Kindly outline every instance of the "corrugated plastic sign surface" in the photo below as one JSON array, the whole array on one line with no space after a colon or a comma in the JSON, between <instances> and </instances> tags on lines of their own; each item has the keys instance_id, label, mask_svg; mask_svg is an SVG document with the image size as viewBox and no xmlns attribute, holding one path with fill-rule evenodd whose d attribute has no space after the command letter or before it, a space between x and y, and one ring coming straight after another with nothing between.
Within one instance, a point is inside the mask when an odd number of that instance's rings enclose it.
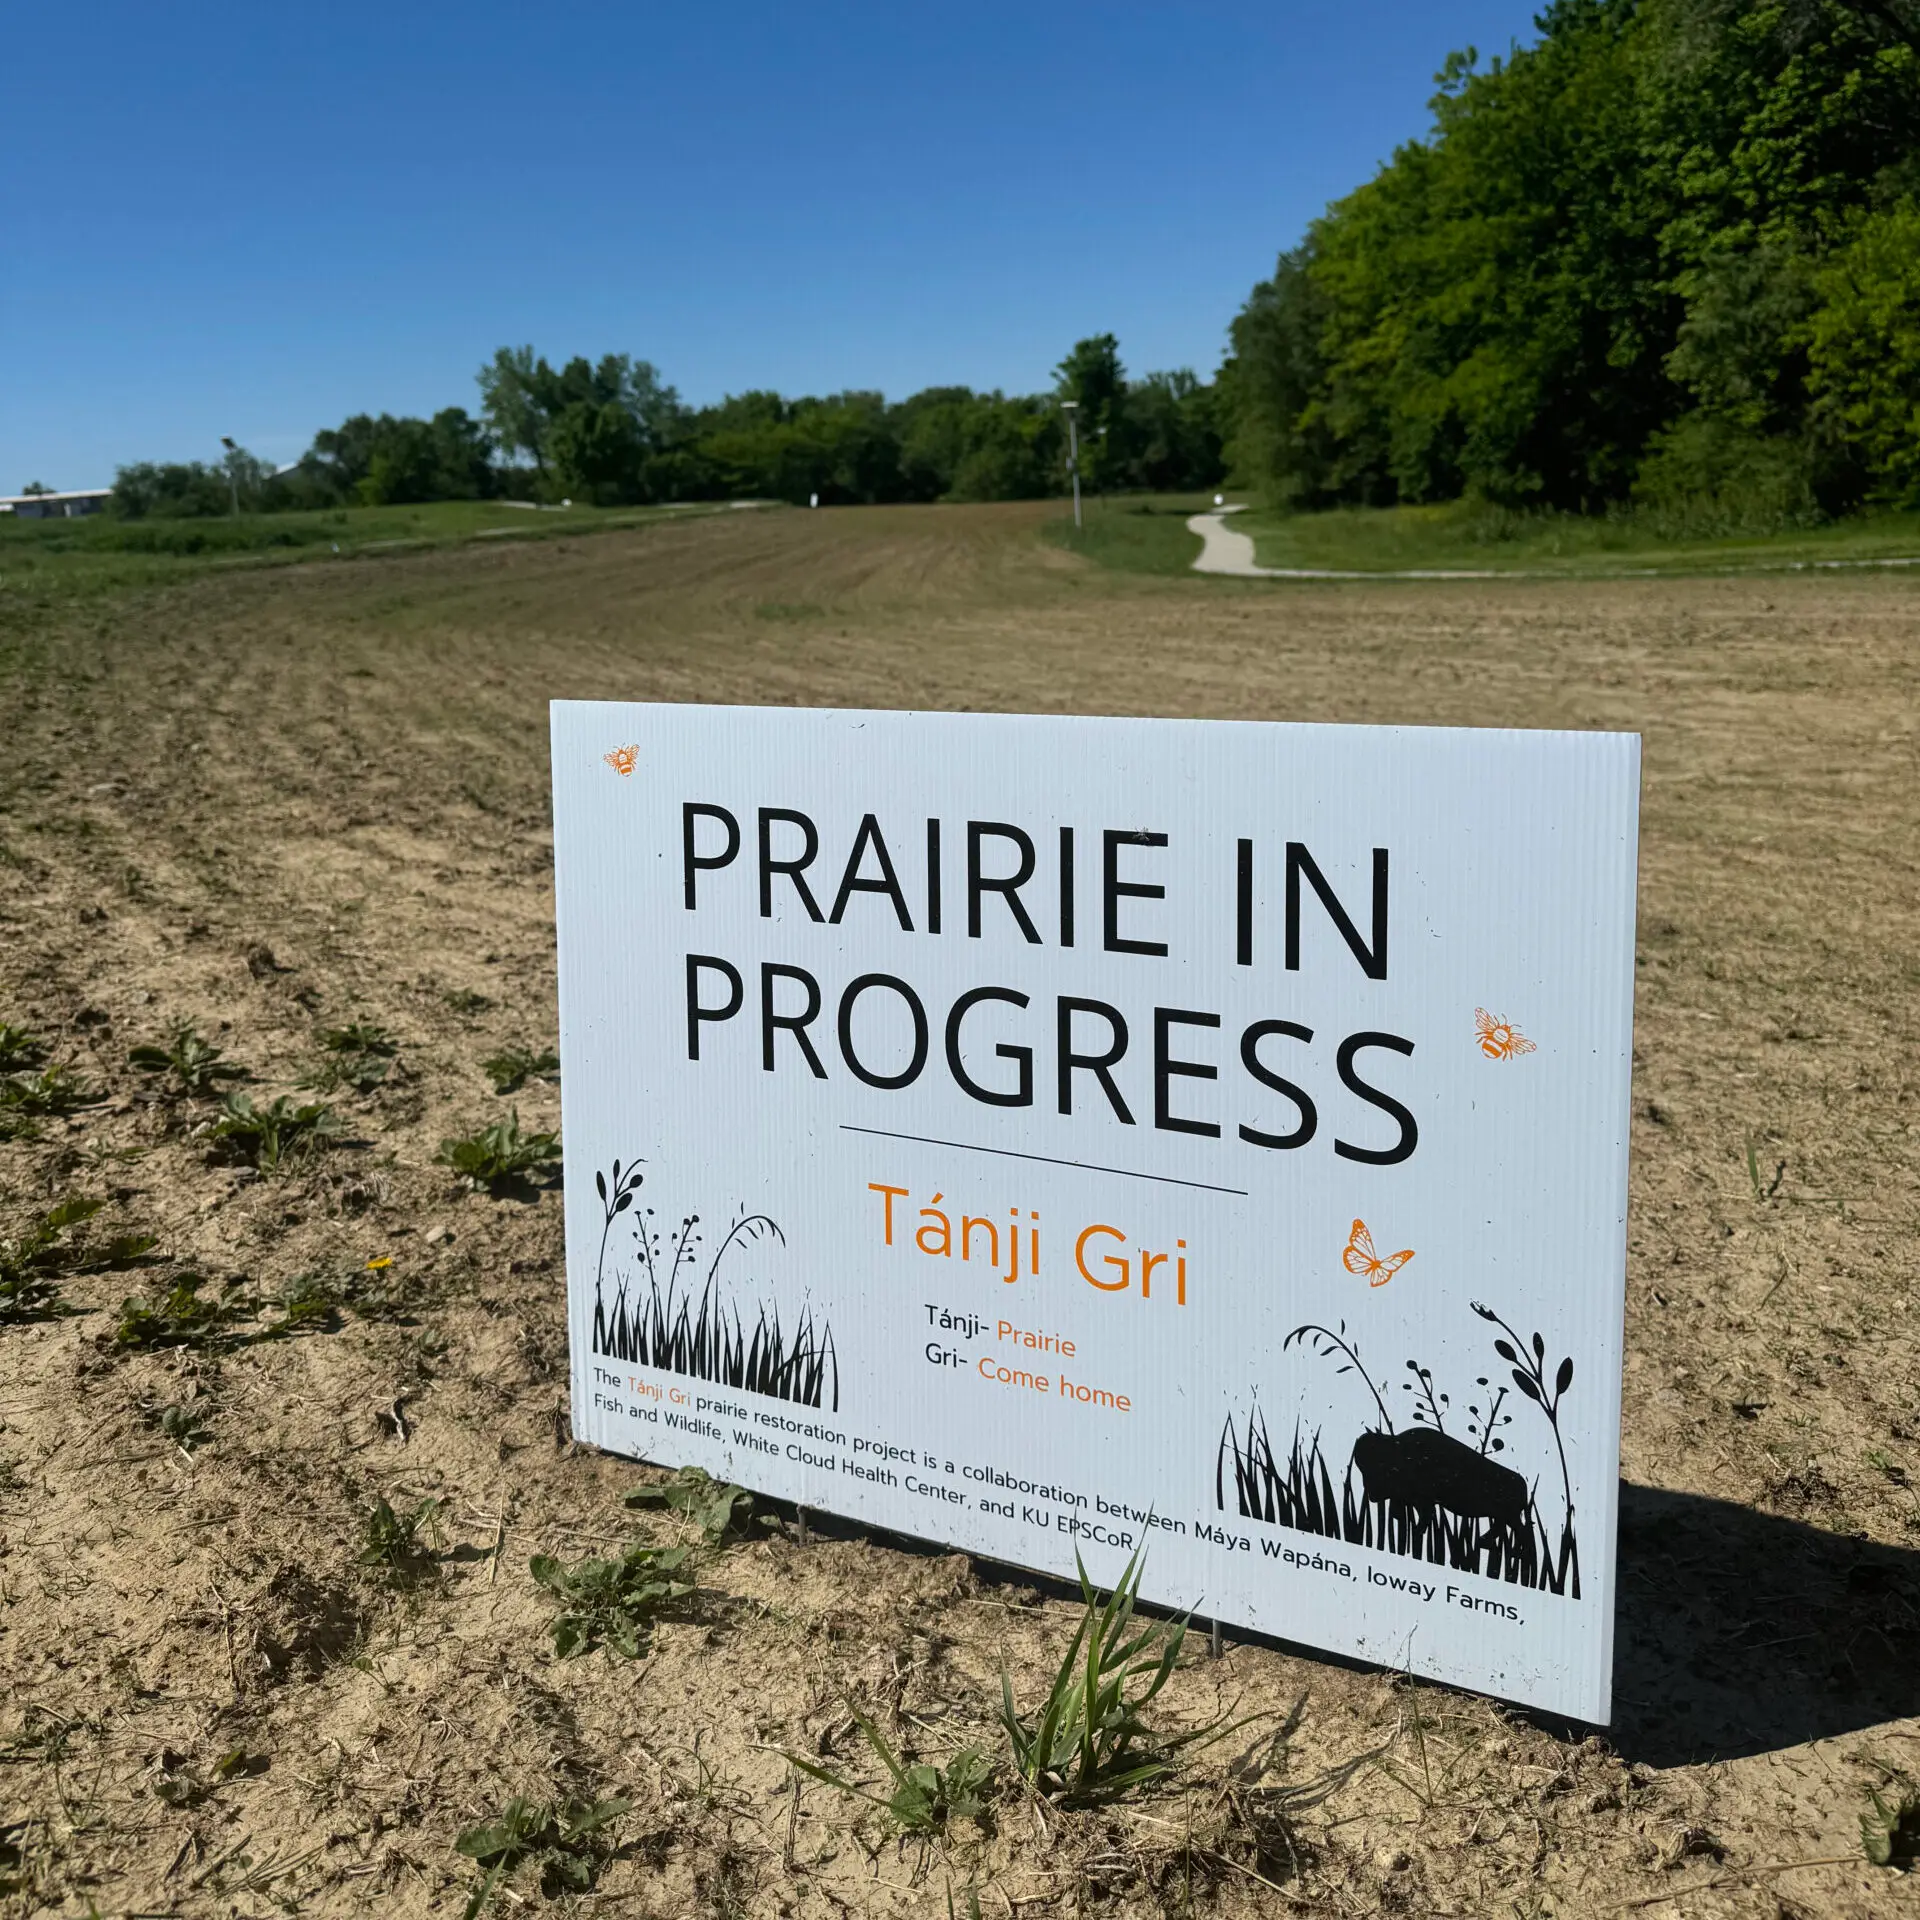
<instances>
[{"instance_id":1,"label":"corrugated plastic sign surface","mask_svg":"<svg viewBox=\"0 0 1920 1920\"><path fill-rule=\"evenodd\" d=\"M1595 1722L1609 1718L1625 1238L1639 741L1625 735L556 703L552 717L574 1430L596 1444L1024 1566L1110 1583L1141 1549L1147 1598Z\"/></svg>"}]
</instances>

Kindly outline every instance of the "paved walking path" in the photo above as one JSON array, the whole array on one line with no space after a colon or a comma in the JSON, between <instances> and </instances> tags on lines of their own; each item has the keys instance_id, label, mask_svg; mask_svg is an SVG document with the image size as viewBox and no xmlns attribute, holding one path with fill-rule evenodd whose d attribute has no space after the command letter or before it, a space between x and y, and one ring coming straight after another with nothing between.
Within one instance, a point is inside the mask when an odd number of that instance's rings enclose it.
<instances>
[{"instance_id":1,"label":"paved walking path","mask_svg":"<svg viewBox=\"0 0 1920 1920\"><path fill-rule=\"evenodd\" d=\"M1354 570L1263 566L1257 563L1254 539L1226 525L1226 516L1246 510L1239 504L1189 516L1186 528L1202 540L1203 551L1192 563L1193 572L1236 577L1317 580L1450 580L1680 577L1682 570L1642 567L1595 569L1384 569ZM1920 557L1763 562L1744 566L1689 568L1684 572L1719 574L1864 568L1900 568L1920 566Z\"/></svg>"},{"instance_id":2,"label":"paved walking path","mask_svg":"<svg viewBox=\"0 0 1920 1920\"><path fill-rule=\"evenodd\" d=\"M1510 577L1495 570L1421 569L1388 571L1266 567L1257 563L1254 539L1226 525L1225 516L1245 510L1243 506L1235 505L1192 516L1186 522L1188 530L1202 539L1203 551L1192 564L1193 571L1232 576L1331 580L1336 579L1484 579Z\"/></svg>"}]
</instances>

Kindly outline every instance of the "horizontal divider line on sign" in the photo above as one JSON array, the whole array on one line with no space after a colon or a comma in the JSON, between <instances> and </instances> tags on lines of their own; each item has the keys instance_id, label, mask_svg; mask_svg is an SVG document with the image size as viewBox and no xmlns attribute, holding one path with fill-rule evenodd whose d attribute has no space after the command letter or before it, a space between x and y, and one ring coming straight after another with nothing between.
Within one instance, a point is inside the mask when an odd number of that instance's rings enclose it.
<instances>
[{"instance_id":1,"label":"horizontal divider line on sign","mask_svg":"<svg viewBox=\"0 0 1920 1920\"><path fill-rule=\"evenodd\" d=\"M1005 1157L1009 1157L1111 1174L1133 1179L1247 1197L1248 1190L1062 1158L855 1125L840 1122L840 1130Z\"/></svg>"}]
</instances>

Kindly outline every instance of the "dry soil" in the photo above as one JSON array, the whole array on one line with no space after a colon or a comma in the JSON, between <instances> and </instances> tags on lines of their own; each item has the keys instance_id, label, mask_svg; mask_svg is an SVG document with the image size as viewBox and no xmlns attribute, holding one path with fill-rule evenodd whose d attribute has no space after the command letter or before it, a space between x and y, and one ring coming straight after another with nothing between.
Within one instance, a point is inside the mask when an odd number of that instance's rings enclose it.
<instances>
[{"instance_id":1,"label":"dry soil","mask_svg":"<svg viewBox=\"0 0 1920 1920\"><path fill-rule=\"evenodd\" d=\"M627 1800L580 1902L638 1915L946 1914L1115 1913L1891 1915L1916 1911L1915 1880L1864 1863L1857 1825L1869 1789L1920 1788L1920 1415L1915 1309L1920 1011L1920 595L1901 579L1314 586L1113 575L1037 540L1038 508L750 514L578 541L229 571L33 618L0 603L0 1017L42 1034L99 1097L0 1146L0 1239L75 1192L108 1202L74 1237L98 1269L115 1234L157 1235L144 1264L67 1275L62 1312L0 1330L0 1908L24 1914L460 1913L480 1878L454 1839L510 1801ZM642 1659L557 1658L528 1559L694 1537L683 1522L623 1508L647 1470L576 1446L568 1428L559 1206L539 1183L499 1199L462 1192L436 1148L514 1107L527 1129L559 1125L549 1080L496 1096L480 1062L555 1037L545 702L554 695L1638 729L1646 736L1616 1724L1599 1736L1264 1643L1190 1661L1162 1703L1168 1725L1302 1706L1259 1786L1230 1763L1284 1721L1248 1731L1168 1787L1099 1811L1046 1808L1012 1794L938 1843L897 1842L845 1795L795 1777L783 1749L876 1778L849 1702L920 1756L996 1749L1000 1663L1029 1698L1071 1633L1071 1597L989 1565L764 1509L742 1542L712 1551ZM127 1058L185 1021L249 1071L248 1095L331 1103L336 1142L266 1174L222 1160L206 1129L218 1100L169 1095ZM184 1268L226 1284L241 1317L195 1344L144 1350L116 1342L124 1297L160 1295ZM321 1030L359 1019L388 1028L400 1048L381 1087L313 1092ZM383 1498L403 1514L436 1500L408 1579L366 1560L368 1516ZM283 1302L318 1280L341 1304L291 1328ZM545 1904L532 1866L495 1895L502 1909Z\"/></svg>"}]
</instances>

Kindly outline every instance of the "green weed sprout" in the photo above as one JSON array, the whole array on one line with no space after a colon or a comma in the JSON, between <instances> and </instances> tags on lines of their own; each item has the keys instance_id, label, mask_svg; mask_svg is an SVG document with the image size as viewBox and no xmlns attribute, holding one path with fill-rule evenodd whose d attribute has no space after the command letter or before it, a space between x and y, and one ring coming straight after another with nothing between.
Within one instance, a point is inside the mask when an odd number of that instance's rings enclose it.
<instances>
[{"instance_id":1,"label":"green weed sprout","mask_svg":"<svg viewBox=\"0 0 1920 1920\"><path fill-rule=\"evenodd\" d=\"M155 1422L160 1432L189 1459L196 1449L209 1443L211 1436L202 1413L197 1407L187 1404L171 1404L159 1409Z\"/></svg>"},{"instance_id":2,"label":"green weed sprout","mask_svg":"<svg viewBox=\"0 0 1920 1920\"><path fill-rule=\"evenodd\" d=\"M1753 1135L1749 1133L1746 1137L1746 1157L1750 1183L1754 1199L1758 1204L1772 1201L1778 1193L1784 1177L1787 1163L1784 1159L1777 1161L1770 1181L1763 1184L1757 1148Z\"/></svg>"},{"instance_id":3,"label":"green weed sprout","mask_svg":"<svg viewBox=\"0 0 1920 1920\"><path fill-rule=\"evenodd\" d=\"M141 1264L158 1241L152 1234L124 1234L90 1248L73 1243L71 1230L99 1213L105 1202L74 1194L38 1217L20 1238L0 1243L0 1323L46 1317L59 1311L59 1279L66 1274L85 1271L121 1270Z\"/></svg>"},{"instance_id":4,"label":"green weed sprout","mask_svg":"<svg viewBox=\"0 0 1920 1920\"><path fill-rule=\"evenodd\" d=\"M1191 1749L1224 1738L1243 1722L1216 1721L1181 1734L1157 1734L1145 1724L1144 1711L1172 1678L1182 1649L1188 1620L1134 1623L1143 1556L1136 1548L1112 1594L1102 1603L1075 1552L1085 1610L1037 1715L1030 1720L1016 1710L1010 1675L1002 1668L1002 1721L1018 1772L1033 1790L1064 1803L1086 1805L1109 1799L1176 1774Z\"/></svg>"},{"instance_id":5,"label":"green weed sprout","mask_svg":"<svg viewBox=\"0 0 1920 1920\"><path fill-rule=\"evenodd\" d=\"M245 1069L224 1060L221 1049L202 1038L184 1021L170 1029L166 1043L137 1046L129 1051L129 1064L143 1073L172 1076L169 1090L194 1098L203 1097L215 1092L219 1081L246 1078Z\"/></svg>"},{"instance_id":6,"label":"green weed sprout","mask_svg":"<svg viewBox=\"0 0 1920 1920\"><path fill-rule=\"evenodd\" d=\"M286 1338L307 1332L329 1331L337 1325L344 1296L341 1289L321 1276L305 1275L293 1281L278 1302L283 1317L269 1330L274 1337Z\"/></svg>"},{"instance_id":7,"label":"green weed sprout","mask_svg":"<svg viewBox=\"0 0 1920 1920\"><path fill-rule=\"evenodd\" d=\"M161 1773L153 1788L155 1796L164 1804L178 1808L197 1806L209 1798L219 1787L236 1779L265 1772L268 1763L265 1756L249 1754L244 1748L234 1748L227 1751L206 1768L188 1766L178 1754L162 1754Z\"/></svg>"},{"instance_id":8,"label":"green weed sprout","mask_svg":"<svg viewBox=\"0 0 1920 1920\"><path fill-rule=\"evenodd\" d=\"M90 1218L102 1208L102 1200L73 1195L40 1216L18 1240L0 1243L0 1325L50 1317L60 1309L59 1273L70 1269L74 1255L62 1242L69 1230Z\"/></svg>"},{"instance_id":9,"label":"green weed sprout","mask_svg":"<svg viewBox=\"0 0 1920 1920\"><path fill-rule=\"evenodd\" d=\"M48 1050L45 1040L24 1028L5 1021L0 1021L0 1073L10 1073L39 1066L45 1063Z\"/></svg>"},{"instance_id":10,"label":"green weed sprout","mask_svg":"<svg viewBox=\"0 0 1920 1920\"><path fill-rule=\"evenodd\" d=\"M218 1299L202 1299L199 1290L207 1280L195 1271L177 1274L169 1290L153 1302L140 1295L123 1300L114 1338L117 1346L136 1350L204 1346L221 1339L243 1312L230 1287L224 1287Z\"/></svg>"},{"instance_id":11,"label":"green weed sprout","mask_svg":"<svg viewBox=\"0 0 1920 1920\"><path fill-rule=\"evenodd\" d=\"M386 1082L398 1053L398 1044L385 1028L373 1023L355 1022L345 1026L321 1030L317 1039L328 1057L319 1071L309 1077L305 1084L321 1090L333 1090L343 1086L362 1093L371 1092Z\"/></svg>"},{"instance_id":12,"label":"green weed sprout","mask_svg":"<svg viewBox=\"0 0 1920 1920\"><path fill-rule=\"evenodd\" d=\"M541 1891L549 1899L591 1888L599 1860L601 1834L631 1810L631 1802L619 1799L546 1806L518 1797L509 1801L495 1821L465 1829L455 1840L456 1851L474 1860L486 1873L464 1911L463 1920L475 1920L504 1875L525 1862L539 1867Z\"/></svg>"},{"instance_id":13,"label":"green weed sprout","mask_svg":"<svg viewBox=\"0 0 1920 1920\"><path fill-rule=\"evenodd\" d=\"M356 1021L340 1027L321 1030L318 1037L323 1048L332 1053L354 1053L393 1057L398 1053L398 1044L386 1028L375 1023Z\"/></svg>"},{"instance_id":14,"label":"green weed sprout","mask_svg":"<svg viewBox=\"0 0 1920 1920\"><path fill-rule=\"evenodd\" d=\"M439 1535L437 1517L441 1502L427 1497L405 1511L398 1510L382 1495L365 1521L359 1564L375 1570L393 1586L411 1585L434 1568Z\"/></svg>"},{"instance_id":15,"label":"green weed sprout","mask_svg":"<svg viewBox=\"0 0 1920 1920\"><path fill-rule=\"evenodd\" d=\"M1920 1863L1920 1793L1902 1792L1890 1797L1875 1789L1869 1789L1869 1808L1859 1816L1863 1851L1870 1864L1908 1872Z\"/></svg>"},{"instance_id":16,"label":"green weed sprout","mask_svg":"<svg viewBox=\"0 0 1920 1920\"><path fill-rule=\"evenodd\" d=\"M967 1920L981 1920L981 1911L977 1886L970 1883L966 1890L967 1906ZM958 1915L954 1903L953 1890L950 1877L946 1889L946 1901L948 1920L958 1920Z\"/></svg>"},{"instance_id":17,"label":"green weed sprout","mask_svg":"<svg viewBox=\"0 0 1920 1920\"><path fill-rule=\"evenodd\" d=\"M559 1135L553 1132L521 1133L516 1108L507 1119L468 1135L443 1140L437 1157L475 1189L494 1191L539 1169L560 1158Z\"/></svg>"},{"instance_id":18,"label":"green weed sprout","mask_svg":"<svg viewBox=\"0 0 1920 1920\"><path fill-rule=\"evenodd\" d=\"M870 1720L849 1702L849 1712L891 1778L892 1790L883 1797L811 1759L787 1752L787 1760L802 1772L842 1792L878 1807L901 1832L928 1836L944 1830L952 1818L984 1819L988 1811L996 1769L977 1749L965 1748L954 1754L944 1767L904 1761Z\"/></svg>"},{"instance_id":19,"label":"green weed sprout","mask_svg":"<svg viewBox=\"0 0 1920 1920\"><path fill-rule=\"evenodd\" d=\"M555 1656L566 1659L604 1645L632 1660L643 1653L654 1620L663 1608L692 1594L693 1583L673 1577L692 1552L688 1547L658 1548L637 1543L616 1560L590 1558L568 1567L550 1556L534 1556L528 1564L532 1578L562 1603L553 1623Z\"/></svg>"},{"instance_id":20,"label":"green weed sprout","mask_svg":"<svg viewBox=\"0 0 1920 1920\"><path fill-rule=\"evenodd\" d=\"M560 1065L558 1054L549 1049L535 1051L513 1045L481 1062L495 1094L504 1095L516 1092L530 1079L550 1079L558 1076Z\"/></svg>"},{"instance_id":21,"label":"green weed sprout","mask_svg":"<svg viewBox=\"0 0 1920 1920\"><path fill-rule=\"evenodd\" d=\"M72 1069L59 1065L43 1067L38 1074L0 1076L0 1138L32 1132L33 1119L66 1114L99 1099L98 1090L81 1079Z\"/></svg>"},{"instance_id":22,"label":"green weed sprout","mask_svg":"<svg viewBox=\"0 0 1920 1920\"><path fill-rule=\"evenodd\" d=\"M678 1469L664 1484L633 1489L625 1498L627 1508L665 1507L680 1514L701 1529L709 1545L718 1545L735 1525L751 1517L754 1497L742 1487L714 1480L701 1469L691 1466Z\"/></svg>"},{"instance_id":23,"label":"green weed sprout","mask_svg":"<svg viewBox=\"0 0 1920 1920\"><path fill-rule=\"evenodd\" d=\"M247 1094L229 1094L211 1130L210 1139L225 1156L251 1165L263 1172L273 1172L291 1157L322 1147L339 1132L339 1124L329 1107L319 1104L297 1104L282 1094L269 1104L257 1107Z\"/></svg>"}]
</instances>

